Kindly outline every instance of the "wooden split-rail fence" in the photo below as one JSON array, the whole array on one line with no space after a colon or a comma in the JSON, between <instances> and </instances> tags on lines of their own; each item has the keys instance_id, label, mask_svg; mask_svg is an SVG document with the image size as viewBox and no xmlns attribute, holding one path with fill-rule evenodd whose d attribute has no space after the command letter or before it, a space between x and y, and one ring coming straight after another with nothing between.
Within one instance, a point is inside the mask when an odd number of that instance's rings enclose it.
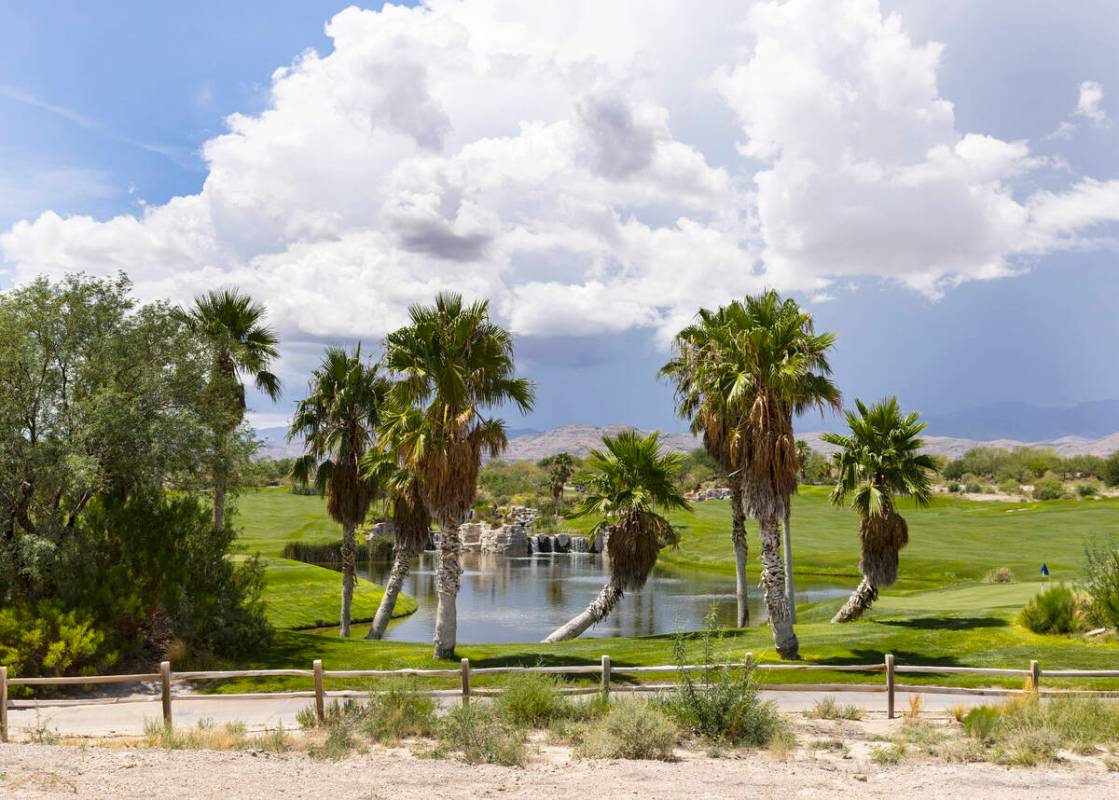
<instances>
[{"instance_id":1,"label":"wooden split-rail fence","mask_svg":"<svg viewBox=\"0 0 1119 800\"><path fill-rule=\"evenodd\" d=\"M325 670L321 660L315 660L311 669L279 669L172 672L170 662L162 662L158 673L57 677L9 677L8 668L0 665L0 742L9 741L8 707L38 708L76 704L72 701L9 701L9 686L59 686L159 682L164 724L172 725L172 702L205 699L264 699L313 698L316 717L321 723L326 717L325 699L363 697L369 693L351 690L325 691L324 679L396 678L400 677L458 679L460 688L416 691L426 696L461 696L462 705L469 704L471 696L485 697L499 693L501 689L471 688L471 676L528 673L599 676L598 686L562 687L560 692L576 694L667 691L676 684L654 683L619 683L614 675L635 676L749 667L761 672L806 671L884 673L885 682L873 684L839 683L763 683L758 687L766 691L870 692L886 694L887 717L894 719L896 693L1010 696L1033 691L1043 695L1119 696L1119 691L1049 689L1041 687L1042 677L1074 679L1119 678L1119 670L1042 670L1037 660L1032 660L1027 669L1012 669L927 665L899 665L892 654L886 654L883 663L846 665L794 663L758 664L748 652L743 662L708 665L615 666L608 655L603 655L599 664L525 667L506 666L474 668L465 657L458 668L377 670ZM299 691L225 694L174 694L173 680L186 682L268 677L293 677L313 679L313 690ZM897 683L898 674L923 674L1013 677L1023 679L1024 689L964 687ZM94 699L79 703L83 705L153 702L150 696Z\"/></svg>"}]
</instances>

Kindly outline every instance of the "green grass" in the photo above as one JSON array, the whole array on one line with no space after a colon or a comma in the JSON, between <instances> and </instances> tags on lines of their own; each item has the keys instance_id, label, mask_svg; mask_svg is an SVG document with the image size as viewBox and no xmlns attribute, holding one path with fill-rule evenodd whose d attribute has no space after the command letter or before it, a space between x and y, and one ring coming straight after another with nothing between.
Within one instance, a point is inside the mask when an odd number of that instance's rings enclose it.
<instances>
[{"instance_id":1,"label":"green grass","mask_svg":"<svg viewBox=\"0 0 1119 800\"><path fill-rule=\"evenodd\" d=\"M278 557L288 541L325 542L337 541L340 536L339 526L327 517L324 501L319 497L294 495L281 487L249 492L238 498L236 524L243 529L234 551L244 555L261 554L266 568L264 598L268 620L278 629L306 629L337 625L340 617L341 576L337 571ZM359 579L355 588L351 616L353 622L370 622L375 614L383 593L381 586ZM397 618L415 612L416 600L402 593L397 600L393 616Z\"/></svg>"},{"instance_id":2,"label":"green grass","mask_svg":"<svg viewBox=\"0 0 1119 800\"><path fill-rule=\"evenodd\" d=\"M1119 646L1115 642L1033 634L1014 622L1019 609L1045 584L1035 579L1044 561L1058 580L1074 581L1079 573L1085 538L1097 534L1119 534L1119 499L1018 504L938 498L930 510L905 509L912 542L901 554L900 584L886 591L864 621L842 626L828 623L838 600L798 608L801 655L809 662L840 664L881 662L885 653L893 653L899 663L1025 668L1034 657L1050 668L1113 668L1119 661ZM331 541L339 536L320 499L267 490L240 497L238 522L245 530L239 549L269 556L269 607L279 629L273 649L246 666L264 668L301 667L320 657L329 669L394 668L431 666L431 643L362 641L360 629L350 641L320 632L299 631L300 618L336 624L339 584L337 573L275 558L288 540ZM672 636L577 640L555 644L481 644L460 646L457 653L477 666L596 663L607 652L618 670L627 665L672 664ZM805 486L795 500L793 514L794 551L798 573L857 578L858 544L856 516L828 505L826 489ZM673 519L683 528L681 546L660 556L666 564L733 573L729 537L729 505L710 500ZM739 659L751 651L761 662L776 661L768 626L728 632L717 644L722 657ZM760 674L761 678L785 682L882 682L881 674L785 672ZM1016 678L906 675L906 683L1022 686ZM225 683L217 691L308 688L305 680L283 678ZM1003 565L1012 569L1021 581L1007 584L980 583L986 572ZM380 588L364 583L360 589L368 604L356 607L358 616L375 607ZM749 525L752 571L757 563L757 527ZM1080 685L1116 689L1114 681L1097 680ZM334 681L332 685L362 688L361 682ZM1045 680L1045 686L1062 686L1068 682Z\"/></svg>"}]
</instances>

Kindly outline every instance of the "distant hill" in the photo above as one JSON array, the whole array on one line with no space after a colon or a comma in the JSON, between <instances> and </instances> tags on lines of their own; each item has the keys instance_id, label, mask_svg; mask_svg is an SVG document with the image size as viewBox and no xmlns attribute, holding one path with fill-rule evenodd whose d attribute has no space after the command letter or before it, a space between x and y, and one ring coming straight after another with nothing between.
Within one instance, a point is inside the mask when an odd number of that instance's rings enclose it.
<instances>
[{"instance_id":1,"label":"distant hill","mask_svg":"<svg viewBox=\"0 0 1119 800\"><path fill-rule=\"evenodd\" d=\"M1106 456L1119 450L1119 431L1097 437L1067 436L1045 440L1036 440L1005 438L986 439L932 435L925 435L926 450L936 455L957 458L969 449L982 446L1011 449L1027 445L1052 449L1064 456L1079 454ZM503 456L504 460L537 460L562 451L584 458L594 448L599 447L603 433L615 434L630 427L623 425L609 425L604 427L582 426L564 426L545 431L511 432L509 447ZM302 453L302 442L286 442L286 427L257 429L256 433L262 444L257 456L276 458L295 457ZM689 433L669 432L662 435L665 446L674 451L685 452L701 446L700 440ZM820 432L798 432L797 437L805 440L817 451L829 453L835 449L822 441Z\"/></svg>"},{"instance_id":2,"label":"distant hill","mask_svg":"<svg viewBox=\"0 0 1119 800\"><path fill-rule=\"evenodd\" d=\"M561 451L582 457L587 455L591 449L599 446L604 433L614 434L628 428L623 425L611 425L606 427L566 426L539 433L511 438L508 450L503 458L507 460L537 460ZM1104 456L1119 450L1119 432L1108 436L1092 439L1076 437L1068 437L1047 441L1030 442L1010 439L984 440L938 436L925 436L926 450L933 454L956 458L971 448L985 446L1009 449L1028 445L1053 449L1062 455L1087 454ZM701 445L700 440L689 433L664 433L663 440L667 448L684 453ZM823 441L819 432L798 432L796 437L806 440L812 448L827 454L835 449Z\"/></svg>"}]
</instances>

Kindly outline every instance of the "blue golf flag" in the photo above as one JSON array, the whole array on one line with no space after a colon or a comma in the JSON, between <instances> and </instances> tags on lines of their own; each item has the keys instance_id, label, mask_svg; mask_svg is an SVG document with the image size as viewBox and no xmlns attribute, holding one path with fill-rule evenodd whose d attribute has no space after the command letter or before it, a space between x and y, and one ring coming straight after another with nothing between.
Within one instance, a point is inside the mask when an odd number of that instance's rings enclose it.
<instances>
[{"instance_id":1,"label":"blue golf flag","mask_svg":"<svg viewBox=\"0 0 1119 800\"><path fill-rule=\"evenodd\" d=\"M1042 567L1041 568L1041 574L1044 576L1049 576L1049 570L1047 564L1043 563Z\"/></svg>"}]
</instances>

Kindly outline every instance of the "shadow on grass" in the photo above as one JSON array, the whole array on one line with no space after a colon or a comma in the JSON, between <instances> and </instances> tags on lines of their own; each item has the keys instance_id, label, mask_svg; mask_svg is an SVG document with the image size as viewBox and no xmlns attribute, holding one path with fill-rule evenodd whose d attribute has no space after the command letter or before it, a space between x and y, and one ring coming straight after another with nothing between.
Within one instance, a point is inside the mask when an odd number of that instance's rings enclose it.
<instances>
[{"instance_id":1,"label":"shadow on grass","mask_svg":"<svg viewBox=\"0 0 1119 800\"><path fill-rule=\"evenodd\" d=\"M1010 623L1004 618L987 616L989 617L923 617L911 619L876 620L877 624L920 630L967 630L977 628L1005 627Z\"/></svg>"}]
</instances>

